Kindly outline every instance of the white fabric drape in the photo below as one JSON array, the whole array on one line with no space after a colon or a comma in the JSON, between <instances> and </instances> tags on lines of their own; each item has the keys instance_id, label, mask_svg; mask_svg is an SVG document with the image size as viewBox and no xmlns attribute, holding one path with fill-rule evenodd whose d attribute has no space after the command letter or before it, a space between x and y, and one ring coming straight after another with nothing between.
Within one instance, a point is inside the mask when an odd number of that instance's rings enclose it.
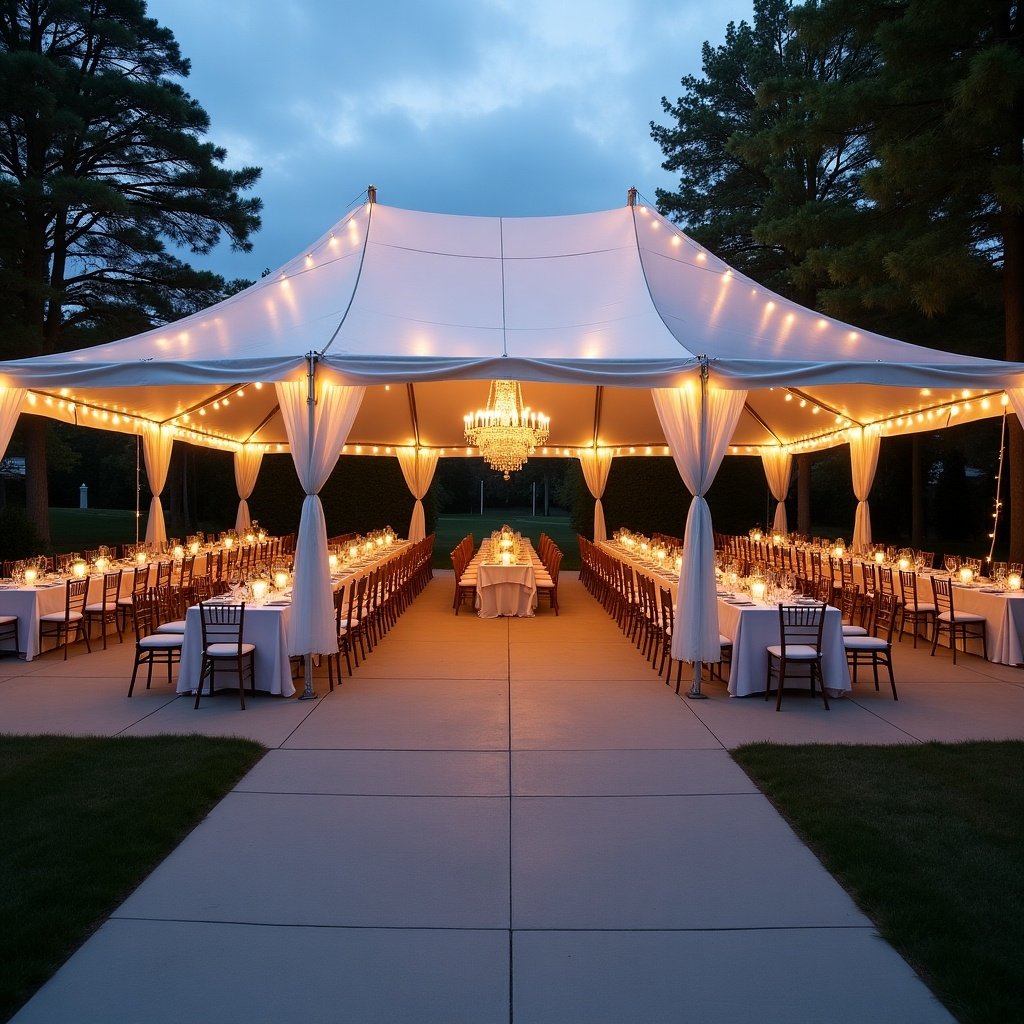
<instances>
[{"instance_id":1,"label":"white fabric drape","mask_svg":"<svg viewBox=\"0 0 1024 1024\"><path fill-rule=\"evenodd\" d=\"M239 502L236 518L235 530L240 533L248 530L251 524L251 520L248 500L256 485L263 455L262 448L244 443L234 455L234 473Z\"/></svg>"},{"instance_id":2,"label":"white fabric drape","mask_svg":"<svg viewBox=\"0 0 1024 1024\"><path fill-rule=\"evenodd\" d=\"M4 456L20 414L28 390L23 388L10 388L0 387L0 459Z\"/></svg>"},{"instance_id":3,"label":"white fabric drape","mask_svg":"<svg viewBox=\"0 0 1024 1024\"><path fill-rule=\"evenodd\" d=\"M430 487L437 465L439 454L437 450L409 448L399 448L397 452L400 466L407 485L415 500L407 538L414 543L425 538L425 518L422 500Z\"/></svg>"},{"instance_id":4,"label":"white fabric drape","mask_svg":"<svg viewBox=\"0 0 1024 1024\"><path fill-rule=\"evenodd\" d=\"M1024 426L1024 388L1006 388L1005 392L1009 400L1010 408L1017 416L1022 426Z\"/></svg>"},{"instance_id":5,"label":"white fabric drape","mask_svg":"<svg viewBox=\"0 0 1024 1024\"><path fill-rule=\"evenodd\" d=\"M160 495L165 486L170 462L174 438L171 429L153 424L146 424L142 434L144 460L148 481L152 496L145 538L146 543L158 546L166 545L167 537Z\"/></svg>"},{"instance_id":6,"label":"white fabric drape","mask_svg":"<svg viewBox=\"0 0 1024 1024\"><path fill-rule=\"evenodd\" d=\"M781 449L762 452L762 460L768 485L774 499L778 502L775 512L772 529L773 533L788 534L788 522L785 501L790 487L792 460L791 454Z\"/></svg>"},{"instance_id":7,"label":"white fabric drape","mask_svg":"<svg viewBox=\"0 0 1024 1024\"><path fill-rule=\"evenodd\" d=\"M691 384L685 388L651 389L655 407L679 473L693 496L684 532L684 549L674 633L671 646L672 656L680 661L716 663L721 656L714 569L714 539L710 510L704 497L717 472L743 409L747 393Z\"/></svg>"},{"instance_id":8,"label":"white fabric drape","mask_svg":"<svg viewBox=\"0 0 1024 1024\"><path fill-rule=\"evenodd\" d=\"M855 553L867 551L871 544L871 523L868 499L876 471L880 447L881 436L878 430L858 428L851 435L851 463L853 490L858 501L856 512L852 548Z\"/></svg>"},{"instance_id":9,"label":"white fabric drape","mask_svg":"<svg viewBox=\"0 0 1024 1024\"><path fill-rule=\"evenodd\" d=\"M288 644L290 655L329 654L337 651L337 635L328 558L326 523L318 493L334 469L363 397L365 388L332 385L318 382L312 436L309 430L308 381L275 383L277 396L297 475L306 495L302 507L294 557L293 588Z\"/></svg>"},{"instance_id":10,"label":"white fabric drape","mask_svg":"<svg viewBox=\"0 0 1024 1024\"><path fill-rule=\"evenodd\" d=\"M580 461L584 478L590 493L595 498L594 519L594 541L599 542L607 539L606 525L603 509L602 498L609 476L613 453L610 449L588 449L580 452Z\"/></svg>"}]
</instances>

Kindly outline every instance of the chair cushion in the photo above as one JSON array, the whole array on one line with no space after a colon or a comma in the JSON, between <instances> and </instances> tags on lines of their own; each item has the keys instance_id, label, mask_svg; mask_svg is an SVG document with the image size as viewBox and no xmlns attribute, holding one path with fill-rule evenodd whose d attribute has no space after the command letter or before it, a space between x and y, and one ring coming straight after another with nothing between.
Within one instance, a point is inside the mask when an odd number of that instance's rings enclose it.
<instances>
[{"instance_id":1,"label":"chair cushion","mask_svg":"<svg viewBox=\"0 0 1024 1024\"><path fill-rule=\"evenodd\" d=\"M885 651L889 649L889 645L883 640L877 637L867 636L850 636L844 638L844 645L847 651L862 651L866 652L877 651Z\"/></svg>"},{"instance_id":2,"label":"chair cushion","mask_svg":"<svg viewBox=\"0 0 1024 1024\"><path fill-rule=\"evenodd\" d=\"M183 642L183 634L174 634L168 633L162 634L156 633L141 638L138 642L139 647L145 649L181 649Z\"/></svg>"},{"instance_id":3,"label":"chair cushion","mask_svg":"<svg viewBox=\"0 0 1024 1024\"><path fill-rule=\"evenodd\" d=\"M157 628L157 633L179 633L183 634L186 630L186 625L185 620L174 620L165 623L161 623Z\"/></svg>"},{"instance_id":4,"label":"chair cushion","mask_svg":"<svg viewBox=\"0 0 1024 1024\"><path fill-rule=\"evenodd\" d=\"M819 656L818 650L810 645L787 645L786 651L786 655L787 660L816 660ZM781 659L783 652L781 645L772 645L767 648L770 655Z\"/></svg>"},{"instance_id":5,"label":"chair cushion","mask_svg":"<svg viewBox=\"0 0 1024 1024\"><path fill-rule=\"evenodd\" d=\"M912 601L906 603L905 607L907 611L922 613L936 612L936 606L932 603L917 602L916 604Z\"/></svg>"},{"instance_id":6,"label":"chair cushion","mask_svg":"<svg viewBox=\"0 0 1024 1024\"><path fill-rule=\"evenodd\" d=\"M842 633L844 638L851 637L861 637L867 635L867 629L864 627L852 624L842 624Z\"/></svg>"},{"instance_id":7,"label":"chair cushion","mask_svg":"<svg viewBox=\"0 0 1024 1024\"><path fill-rule=\"evenodd\" d=\"M85 606L85 612L92 614L100 614L107 610L113 610L113 606L107 606L106 609L102 603L93 603Z\"/></svg>"},{"instance_id":8,"label":"chair cushion","mask_svg":"<svg viewBox=\"0 0 1024 1024\"><path fill-rule=\"evenodd\" d=\"M936 617L943 622L947 622L954 621L958 623L978 623L986 621L984 616L976 614L956 611L953 616L948 612L941 613Z\"/></svg>"},{"instance_id":9,"label":"chair cushion","mask_svg":"<svg viewBox=\"0 0 1024 1024\"><path fill-rule=\"evenodd\" d=\"M16 616L2 615L4 616L0 616L0 625L4 625L14 623L18 621L18 617Z\"/></svg>"},{"instance_id":10,"label":"chair cushion","mask_svg":"<svg viewBox=\"0 0 1024 1024\"><path fill-rule=\"evenodd\" d=\"M65 621L65 616L64 612L55 612L39 616L41 622L61 622ZM83 615L78 612L70 612L68 616L68 621L76 622L82 619Z\"/></svg>"},{"instance_id":11,"label":"chair cushion","mask_svg":"<svg viewBox=\"0 0 1024 1024\"><path fill-rule=\"evenodd\" d=\"M239 652L238 645L231 643L212 643L207 646L205 652L207 656L216 658L221 657L235 657ZM251 643L242 643L241 648L241 654L245 655L254 651L256 646Z\"/></svg>"}]
</instances>

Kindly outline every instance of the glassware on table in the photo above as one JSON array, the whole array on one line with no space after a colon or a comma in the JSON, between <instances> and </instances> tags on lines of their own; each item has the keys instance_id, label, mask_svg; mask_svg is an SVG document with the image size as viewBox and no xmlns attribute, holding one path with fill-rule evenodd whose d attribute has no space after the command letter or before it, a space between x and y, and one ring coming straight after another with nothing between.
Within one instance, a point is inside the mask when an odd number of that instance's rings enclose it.
<instances>
[{"instance_id":1,"label":"glassware on table","mask_svg":"<svg viewBox=\"0 0 1024 1024\"><path fill-rule=\"evenodd\" d=\"M959 565L959 561L957 557L953 555L944 555L944 566L949 573L951 574L955 573Z\"/></svg>"}]
</instances>

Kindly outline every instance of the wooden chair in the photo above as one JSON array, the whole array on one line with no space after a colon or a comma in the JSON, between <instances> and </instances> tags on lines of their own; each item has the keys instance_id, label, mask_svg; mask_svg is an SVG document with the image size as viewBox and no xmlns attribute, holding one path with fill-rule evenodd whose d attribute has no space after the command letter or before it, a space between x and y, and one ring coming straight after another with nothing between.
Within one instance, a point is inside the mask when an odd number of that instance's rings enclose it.
<instances>
[{"instance_id":1,"label":"wooden chair","mask_svg":"<svg viewBox=\"0 0 1024 1024\"><path fill-rule=\"evenodd\" d=\"M119 643L123 643L123 636L118 614L118 603L122 573L120 569L103 575L102 598L100 602L84 605L85 631L90 635L93 623L98 622L100 626L104 651L107 647L107 625L112 622L118 634Z\"/></svg>"},{"instance_id":2,"label":"wooden chair","mask_svg":"<svg viewBox=\"0 0 1024 1024\"><path fill-rule=\"evenodd\" d=\"M812 696L815 690L815 680L820 684L825 709L830 710L824 685L821 653L826 604L779 605L780 644L768 646L768 668L766 682L765 701L769 698L773 674L778 674L778 686L776 710L780 711L787 669L792 665L807 666Z\"/></svg>"},{"instance_id":3,"label":"wooden chair","mask_svg":"<svg viewBox=\"0 0 1024 1024\"><path fill-rule=\"evenodd\" d=\"M876 692L879 689L879 664L884 665L888 672L894 700L898 700L892 664L892 640L897 617L898 604L894 595L888 594L879 594L877 601L873 625L873 633L869 635L844 637L844 644L853 682L857 683L857 671L860 664L869 660L873 671Z\"/></svg>"},{"instance_id":4,"label":"wooden chair","mask_svg":"<svg viewBox=\"0 0 1024 1024\"><path fill-rule=\"evenodd\" d=\"M982 615L955 611L954 605L952 579L943 577L933 576L931 581L936 611L931 655L934 655L940 635L944 632L949 633L954 665L956 661L957 650L956 643L958 638L962 640L964 653L967 653L967 639L981 639L983 646L983 657L987 660L986 620Z\"/></svg>"},{"instance_id":5,"label":"wooden chair","mask_svg":"<svg viewBox=\"0 0 1024 1024\"><path fill-rule=\"evenodd\" d=\"M536 579L538 602L542 599L546 599L557 616L559 612L559 605L557 596L559 572L563 554L559 549L554 548L550 555L551 561L546 573L538 572Z\"/></svg>"},{"instance_id":6,"label":"wooden chair","mask_svg":"<svg viewBox=\"0 0 1024 1024\"><path fill-rule=\"evenodd\" d=\"M117 611L122 635L127 626L129 617L133 617L134 597L138 594L144 595L148 592L149 568L147 564L122 571L130 576L131 582L129 593L123 597L119 597L117 603Z\"/></svg>"},{"instance_id":7,"label":"wooden chair","mask_svg":"<svg viewBox=\"0 0 1024 1024\"><path fill-rule=\"evenodd\" d=\"M227 668L237 675L241 709L245 710L245 674L249 676L252 696L255 696L255 644L243 642L245 602L233 604L205 602L199 605L202 631L202 661L194 708L198 709L205 680L209 678L210 692L214 693L217 667Z\"/></svg>"},{"instance_id":8,"label":"wooden chair","mask_svg":"<svg viewBox=\"0 0 1024 1024\"><path fill-rule=\"evenodd\" d=\"M151 687L152 673L154 664L166 664L168 685L172 682L172 666L179 662L183 640L183 635L156 632L159 609L156 597L147 591L132 596L133 622L136 640L135 660L128 695L132 696L139 668L145 664L147 668L146 689Z\"/></svg>"},{"instance_id":9,"label":"wooden chair","mask_svg":"<svg viewBox=\"0 0 1024 1024\"><path fill-rule=\"evenodd\" d=\"M186 629L185 612L180 603L181 595L177 589L169 585L152 588L158 602L159 614L157 625L157 632L184 634Z\"/></svg>"},{"instance_id":10,"label":"wooden chair","mask_svg":"<svg viewBox=\"0 0 1024 1024\"><path fill-rule=\"evenodd\" d=\"M19 632L19 621L17 616L11 615L2 615L0 618L0 643L4 643L9 640L13 641L13 646L12 651L16 657L20 657L22 653L20 649Z\"/></svg>"},{"instance_id":11,"label":"wooden chair","mask_svg":"<svg viewBox=\"0 0 1024 1024\"><path fill-rule=\"evenodd\" d=\"M453 603L456 615L458 615L463 601L469 598L471 606L475 605L476 593L476 580L475 573L467 570L468 561L463 544L451 552L451 556L455 577L455 589Z\"/></svg>"},{"instance_id":12,"label":"wooden chair","mask_svg":"<svg viewBox=\"0 0 1024 1024\"><path fill-rule=\"evenodd\" d=\"M916 650L919 628L922 623L927 627L929 623L934 625L936 614L936 604L923 602L919 599L917 587L917 574L912 570L899 570L899 576L901 596L901 604L899 618L899 637L902 641L908 621L912 627L913 646Z\"/></svg>"},{"instance_id":13,"label":"wooden chair","mask_svg":"<svg viewBox=\"0 0 1024 1024\"><path fill-rule=\"evenodd\" d=\"M868 628L854 622L860 603L858 590L855 584L850 583L843 586L840 599L840 606L842 622L842 630L843 636L864 636L869 632Z\"/></svg>"},{"instance_id":14,"label":"wooden chair","mask_svg":"<svg viewBox=\"0 0 1024 1024\"><path fill-rule=\"evenodd\" d=\"M63 612L48 613L40 616L39 635L39 648L42 653L44 638L51 637L55 639L55 647L63 645L64 651L64 659L66 661L72 626L75 632L75 642L83 636L88 650L91 654L91 647L88 631L84 629L84 611L89 579L69 579L66 584L65 608Z\"/></svg>"}]
</instances>

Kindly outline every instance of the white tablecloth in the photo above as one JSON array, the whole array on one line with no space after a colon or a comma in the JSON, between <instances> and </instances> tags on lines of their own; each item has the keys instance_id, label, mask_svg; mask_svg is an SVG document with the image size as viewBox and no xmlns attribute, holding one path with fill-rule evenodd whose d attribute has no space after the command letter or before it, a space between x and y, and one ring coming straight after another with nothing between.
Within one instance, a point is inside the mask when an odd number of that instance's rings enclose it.
<instances>
[{"instance_id":1,"label":"white tablecloth","mask_svg":"<svg viewBox=\"0 0 1024 1024\"><path fill-rule=\"evenodd\" d=\"M287 648L287 626L290 615L290 605L258 605L246 604L243 627L243 642L255 643L255 687L259 690L285 696L293 696L295 689L292 680ZM202 631L199 606L192 606L187 610L185 631L177 684L177 693L194 693L198 684L202 659ZM218 679L228 686L231 675L229 671L218 672Z\"/></svg>"},{"instance_id":2,"label":"white tablecloth","mask_svg":"<svg viewBox=\"0 0 1024 1024\"><path fill-rule=\"evenodd\" d=\"M64 612L66 597L66 579L58 582L29 587L21 586L0 586L0 615L13 615L18 617L19 644L28 661L39 655L39 624L41 615ZM103 598L102 575L89 576L89 585L86 603L99 603ZM125 595L123 576L121 596ZM14 647L11 641L5 649ZM53 645L48 641L47 651Z\"/></svg>"},{"instance_id":3,"label":"white tablecloth","mask_svg":"<svg viewBox=\"0 0 1024 1024\"><path fill-rule=\"evenodd\" d=\"M488 618L504 616L529 617L533 615L537 602L537 592L535 571L532 564L505 565L482 562L477 565L477 604L479 617Z\"/></svg>"},{"instance_id":4,"label":"white tablecloth","mask_svg":"<svg viewBox=\"0 0 1024 1024\"><path fill-rule=\"evenodd\" d=\"M720 632L733 641L732 663L729 670L728 690L733 697L765 692L768 667L767 647L781 642L778 605L757 604L746 606L734 605L720 599L718 603ZM830 696L840 696L850 691L851 685L841 628L841 617L839 609L829 606L826 611L822 642L822 666L826 690ZM798 685L810 686L795 676L792 681Z\"/></svg>"},{"instance_id":5,"label":"white tablecloth","mask_svg":"<svg viewBox=\"0 0 1024 1024\"><path fill-rule=\"evenodd\" d=\"M629 549L615 540L598 541L598 547L624 564L633 571L634 577L639 574L651 578L655 584L655 592L659 610L661 606L660 592L662 588L670 590L674 607L678 602L679 573L672 568L655 565L643 560Z\"/></svg>"},{"instance_id":6,"label":"white tablecloth","mask_svg":"<svg viewBox=\"0 0 1024 1024\"><path fill-rule=\"evenodd\" d=\"M1024 665L1024 645L1021 638L1024 633L1024 591L988 593L981 589L954 585L953 602L955 611L983 615L986 620L986 638L988 659L995 663L1010 665ZM981 645L979 641L969 642L968 649L981 655ZM921 593L922 589L919 580L919 594L922 600L931 600L930 584L926 589L927 599Z\"/></svg>"}]
</instances>

